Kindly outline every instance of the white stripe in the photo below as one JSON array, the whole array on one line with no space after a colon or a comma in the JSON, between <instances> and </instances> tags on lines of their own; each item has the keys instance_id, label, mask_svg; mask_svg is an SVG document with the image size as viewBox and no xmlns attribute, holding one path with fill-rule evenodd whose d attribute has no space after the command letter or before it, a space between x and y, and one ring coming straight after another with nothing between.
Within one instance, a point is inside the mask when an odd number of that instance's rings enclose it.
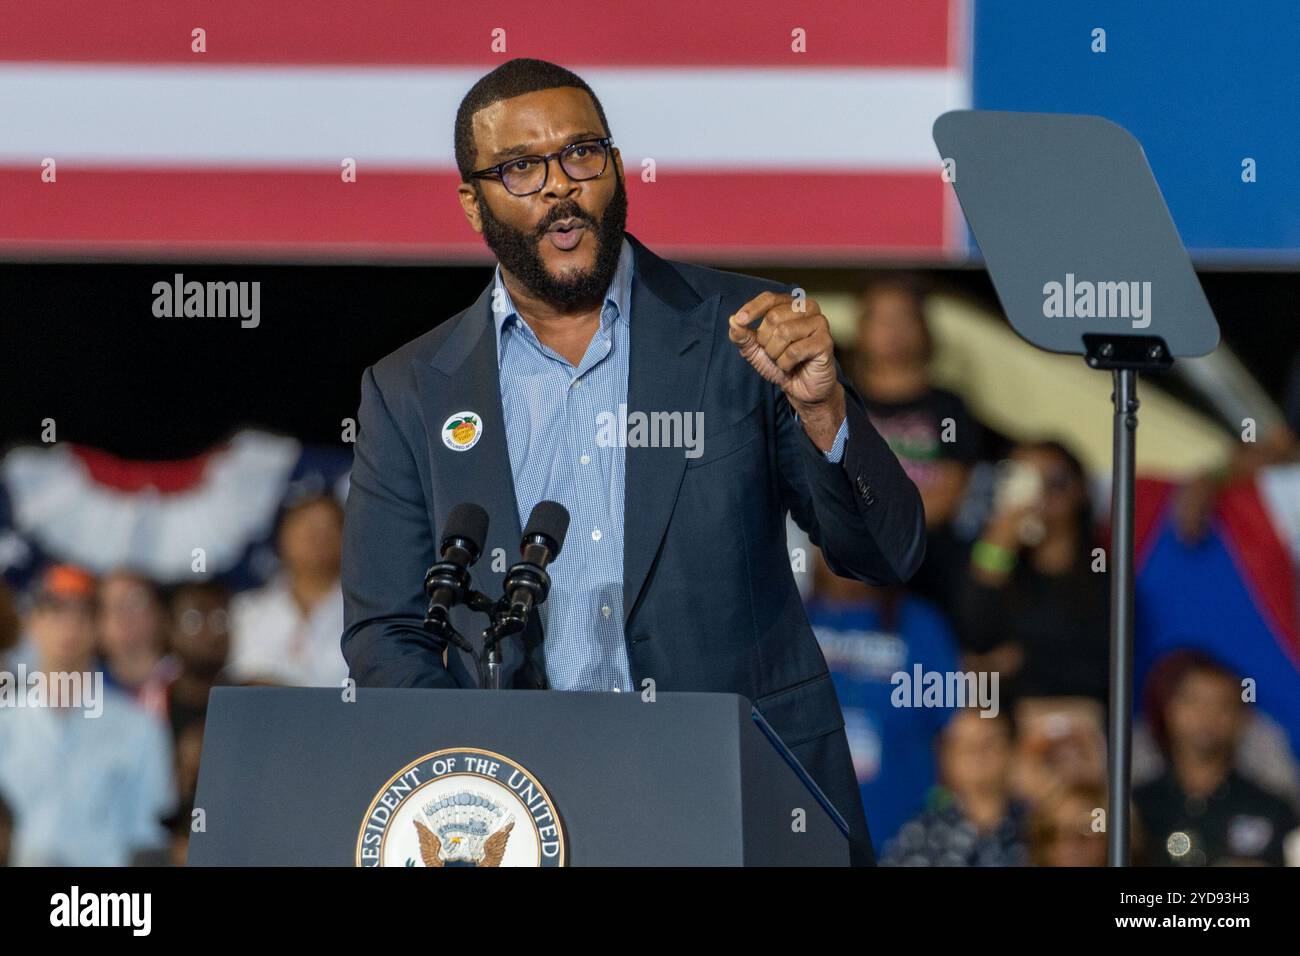
<instances>
[{"instance_id":1,"label":"white stripe","mask_svg":"<svg viewBox=\"0 0 1300 956\"><path fill-rule=\"evenodd\" d=\"M45 157L102 165L328 166L336 169L344 156L378 167L454 167L452 126L458 102L484 71L478 69L157 67L11 63L0 66L0 162L35 164ZM630 175L637 175L643 158L653 158L661 170L690 167L907 169L938 167L929 127L940 113L969 105L969 85L965 72L954 70L858 69L760 70L590 69L581 73L601 99Z\"/></svg>"},{"instance_id":2,"label":"white stripe","mask_svg":"<svg viewBox=\"0 0 1300 956\"><path fill-rule=\"evenodd\" d=\"M122 565L137 568L163 583L194 579L193 548L203 547L208 571L218 574L235 566L251 542L268 535L272 527L290 476L303 450L296 440L249 429L240 432L209 458L201 482L186 490L161 495L152 489L131 494L96 482L78 457L65 446L18 446L0 460L0 477L13 503L13 528L57 559L71 561L100 574Z\"/></svg>"},{"instance_id":3,"label":"white stripe","mask_svg":"<svg viewBox=\"0 0 1300 956\"><path fill-rule=\"evenodd\" d=\"M1300 464L1286 464L1261 468L1257 474L1257 486L1262 500L1272 520L1272 524L1278 535L1289 548L1296 563L1300 565Z\"/></svg>"}]
</instances>

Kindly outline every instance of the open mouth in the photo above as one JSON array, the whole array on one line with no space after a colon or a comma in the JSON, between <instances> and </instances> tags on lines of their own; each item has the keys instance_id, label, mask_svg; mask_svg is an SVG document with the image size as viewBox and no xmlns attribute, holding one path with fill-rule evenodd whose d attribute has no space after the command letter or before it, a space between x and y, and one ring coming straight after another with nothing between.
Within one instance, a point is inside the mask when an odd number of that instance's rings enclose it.
<instances>
[{"instance_id":1,"label":"open mouth","mask_svg":"<svg viewBox=\"0 0 1300 956\"><path fill-rule=\"evenodd\" d=\"M586 231L586 225L584 221L576 218L572 218L559 221L549 228L546 234L552 245L562 251L568 251L576 248L581 241Z\"/></svg>"}]
</instances>

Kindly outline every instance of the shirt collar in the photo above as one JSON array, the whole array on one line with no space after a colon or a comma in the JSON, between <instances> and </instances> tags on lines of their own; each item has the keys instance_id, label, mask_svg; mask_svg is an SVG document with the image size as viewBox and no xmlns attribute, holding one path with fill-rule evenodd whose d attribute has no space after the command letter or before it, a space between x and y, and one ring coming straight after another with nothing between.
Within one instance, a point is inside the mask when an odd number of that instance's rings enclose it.
<instances>
[{"instance_id":1,"label":"shirt collar","mask_svg":"<svg viewBox=\"0 0 1300 956\"><path fill-rule=\"evenodd\" d=\"M604 300L605 305L611 304L616 308L612 316L625 325L629 322L631 290L634 258L633 251L628 240L623 238L617 266ZM501 266L498 262L494 272L493 302L501 302L502 310L493 314L496 332L498 359L500 365L502 353L501 343L503 330L507 324L519 317L509 293L502 280ZM601 324L603 329L611 319L608 311L602 308Z\"/></svg>"}]
</instances>

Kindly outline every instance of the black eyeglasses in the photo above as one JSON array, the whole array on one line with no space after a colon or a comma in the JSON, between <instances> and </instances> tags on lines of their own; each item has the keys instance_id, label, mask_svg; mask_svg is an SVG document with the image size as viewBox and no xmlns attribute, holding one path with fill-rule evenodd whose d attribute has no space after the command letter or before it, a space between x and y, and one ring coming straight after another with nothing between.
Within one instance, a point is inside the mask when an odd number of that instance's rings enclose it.
<instances>
[{"instance_id":1,"label":"black eyeglasses","mask_svg":"<svg viewBox=\"0 0 1300 956\"><path fill-rule=\"evenodd\" d=\"M599 178L607 169L612 137L575 142L561 150L543 155L528 155L514 158L488 168L470 173L470 178L497 178L513 196L526 196L541 190L549 178L549 161L557 158L565 174L573 181L583 181Z\"/></svg>"}]
</instances>

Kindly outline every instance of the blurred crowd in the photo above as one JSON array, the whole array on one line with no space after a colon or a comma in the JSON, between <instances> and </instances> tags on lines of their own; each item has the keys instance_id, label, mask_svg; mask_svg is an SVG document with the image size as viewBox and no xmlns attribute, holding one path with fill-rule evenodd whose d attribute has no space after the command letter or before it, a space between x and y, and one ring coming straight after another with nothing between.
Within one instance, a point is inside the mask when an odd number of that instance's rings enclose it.
<instances>
[{"instance_id":1,"label":"blurred crowd","mask_svg":"<svg viewBox=\"0 0 1300 956\"><path fill-rule=\"evenodd\" d=\"M118 866L132 864L183 864L189 835L209 693L218 684L339 686L348 673L340 648L344 612L339 580L343 511L334 497L312 496L285 506L275 537L281 570L263 587L234 595L217 582L188 583L167 590L132 569L119 569L97 578L77 567L59 564L45 570L22 608L0 585L0 669L11 674L102 673L102 712L92 720L67 706L0 708L0 864ZM51 680L51 704L72 704L58 699L59 685Z\"/></svg>"},{"instance_id":2,"label":"blurred crowd","mask_svg":"<svg viewBox=\"0 0 1300 956\"><path fill-rule=\"evenodd\" d=\"M1066 443L1053 436L1013 443L975 419L962 396L933 384L924 288L901 273L874 283L860 295L856 348L841 357L879 429L923 494L928 525L926 563L906 588L878 588L834 576L815 553L806 607L834 677L877 853L884 865L1001 866L1097 866L1106 863L1106 702L1108 675L1108 578L1094 563L1107 531L1097 519L1086 470ZM0 672L103 674L102 717L85 720L67 707L0 708L0 865L183 864L190 829L209 691L233 683L338 687L348 673L338 645L344 621L339 579L343 511L334 497L314 496L285 505L275 539L281 569L263 588L233 594L214 580L164 588L129 567L97 577L67 564L46 568L29 593L14 595L0 585ZM1201 651L1172 652L1155 667L1138 708L1133 817L1137 863L1176 865L1300 863L1295 762L1285 740L1243 700L1241 676ZM996 674L995 697L979 706L911 706L898 698L898 674ZM1188 536L1202 535L1219 474L1190 481L1177 498L1178 522ZM1233 474L1296 454L1294 439L1284 438L1233 462Z\"/></svg>"},{"instance_id":3,"label":"blurred crowd","mask_svg":"<svg viewBox=\"0 0 1300 956\"><path fill-rule=\"evenodd\" d=\"M906 588L878 588L835 576L817 559L807 609L835 679L874 844L883 865L1002 866L1006 865L1097 866L1107 862L1106 716L1109 658L1109 580L1100 557L1108 544L1085 470L1067 443L1052 435L1015 443L975 420L962 397L933 383L925 291L917 280L898 274L873 283L859 298L857 347L845 360L871 417L923 494L928 526L926 563ZM1241 676L1202 651L1176 648L1159 661L1147 679L1135 733L1133 813L1135 862L1151 865L1300 864L1296 763L1284 735L1246 702ZM1295 457L1294 433L1284 428L1282 440L1243 450L1223 474L1200 476L1181 488L1173 507L1180 533L1189 541L1204 533L1216 488L1254 467ZM897 674L997 674L996 705L910 707L897 697Z\"/></svg>"}]
</instances>

